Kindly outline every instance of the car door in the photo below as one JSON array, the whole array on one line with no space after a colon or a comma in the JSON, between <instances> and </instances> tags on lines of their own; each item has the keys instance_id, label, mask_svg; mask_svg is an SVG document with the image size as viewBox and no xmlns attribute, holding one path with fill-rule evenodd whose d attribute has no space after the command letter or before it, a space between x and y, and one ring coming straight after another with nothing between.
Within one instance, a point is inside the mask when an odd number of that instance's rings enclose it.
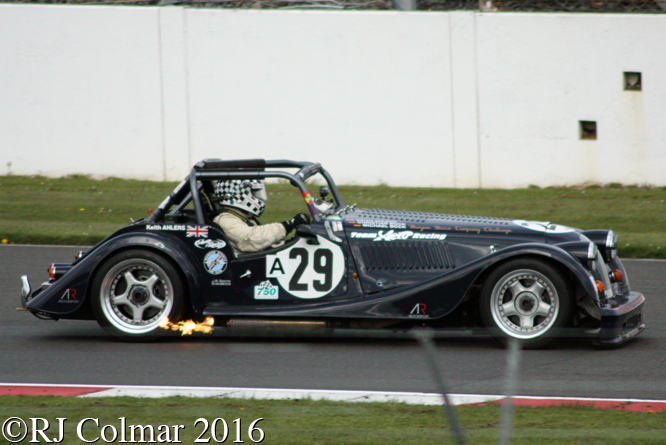
<instances>
[{"instance_id":1,"label":"car door","mask_svg":"<svg viewBox=\"0 0 666 445\"><path fill-rule=\"evenodd\" d=\"M298 234L282 246L253 254L240 255L231 261L231 287L235 294L229 303L234 305L267 307L285 305L305 305L325 301L331 301L361 294L360 287L352 284L350 294L350 267L354 267L349 255L345 241L341 239L337 242L330 240L325 231L322 222L313 222L309 227L313 229L311 235L305 237Z\"/></svg>"}]
</instances>

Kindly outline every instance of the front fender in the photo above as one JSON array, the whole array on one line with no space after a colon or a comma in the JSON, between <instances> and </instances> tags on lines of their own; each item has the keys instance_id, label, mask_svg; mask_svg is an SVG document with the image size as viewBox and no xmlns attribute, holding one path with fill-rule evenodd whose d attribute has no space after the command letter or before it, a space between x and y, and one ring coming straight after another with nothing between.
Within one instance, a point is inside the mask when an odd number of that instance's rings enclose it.
<instances>
[{"instance_id":1,"label":"front fender","mask_svg":"<svg viewBox=\"0 0 666 445\"><path fill-rule=\"evenodd\" d=\"M568 252L562 248L555 245L539 243L527 243L510 246L495 252L463 266L443 276L415 286L411 289L407 288L399 290L396 294L414 294L414 298L404 298L401 302L402 310L408 309L419 302L425 301L424 294L431 295L430 302L434 303L442 295L451 295L451 290L460 290L452 293L457 296L440 307L440 311L432 318L439 318L446 315L455 309L466 297L474 284L478 282L488 271L499 264L512 259L526 256L547 258L558 263L570 271L576 278L584 289L598 304L599 299L594 279L581 263Z\"/></svg>"},{"instance_id":2,"label":"front fender","mask_svg":"<svg viewBox=\"0 0 666 445\"><path fill-rule=\"evenodd\" d=\"M109 238L101 244L97 246L74 265L65 275L28 302L26 307L31 311L64 318L82 309L90 291L90 285L96 272L105 260L117 252L131 248L144 248L156 251L172 260L177 268L181 270L189 291L190 300L193 307L200 309L202 301L200 293L201 286L199 275L193 265L195 263L186 246L179 240L167 235L145 232L130 232Z\"/></svg>"},{"instance_id":3,"label":"front fender","mask_svg":"<svg viewBox=\"0 0 666 445\"><path fill-rule=\"evenodd\" d=\"M591 296L595 302L599 301L597 288L594 279L581 262L565 249L556 245L532 243L528 244L520 244L508 247L488 256L484 259L487 264L479 275L498 262L525 255L540 256L552 259L564 266L576 277L587 294Z\"/></svg>"}]
</instances>

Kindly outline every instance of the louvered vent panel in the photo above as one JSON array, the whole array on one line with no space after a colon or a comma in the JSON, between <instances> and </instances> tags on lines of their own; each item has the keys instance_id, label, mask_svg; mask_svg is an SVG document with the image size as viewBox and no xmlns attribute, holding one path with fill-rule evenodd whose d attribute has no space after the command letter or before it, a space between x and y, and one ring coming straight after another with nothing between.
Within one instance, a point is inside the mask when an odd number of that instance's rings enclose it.
<instances>
[{"instance_id":1,"label":"louvered vent panel","mask_svg":"<svg viewBox=\"0 0 666 445\"><path fill-rule=\"evenodd\" d=\"M361 252L365 266L369 270L395 270L418 271L451 269L455 267L446 242L436 241L415 242L407 241L395 241L390 243L382 242L365 242L360 245Z\"/></svg>"},{"instance_id":2,"label":"louvered vent panel","mask_svg":"<svg viewBox=\"0 0 666 445\"><path fill-rule=\"evenodd\" d=\"M415 212L399 210L371 209L360 209L358 212L358 219L378 219L421 223L430 220L440 220L462 222L490 224L509 225L512 220L505 218L486 217L444 214L420 212Z\"/></svg>"}]
</instances>

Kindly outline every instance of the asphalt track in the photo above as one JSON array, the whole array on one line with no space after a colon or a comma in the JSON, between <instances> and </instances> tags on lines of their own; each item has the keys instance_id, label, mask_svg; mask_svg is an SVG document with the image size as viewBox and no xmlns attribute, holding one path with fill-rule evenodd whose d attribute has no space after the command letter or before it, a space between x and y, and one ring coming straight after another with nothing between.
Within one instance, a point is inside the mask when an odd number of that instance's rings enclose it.
<instances>
[{"instance_id":1,"label":"asphalt track","mask_svg":"<svg viewBox=\"0 0 666 445\"><path fill-rule=\"evenodd\" d=\"M422 350L415 341L395 339L231 339L214 336L176 337L155 343L130 344L114 341L94 322L74 321L42 321L25 312L15 311L19 305L20 275L28 274L34 287L46 278L46 266L52 262L70 262L79 248L0 245L0 383L191 386L420 392L435 393L437 388L427 367ZM522 352L517 394L528 396L666 399L666 261L626 260L625 264L633 289L643 292L646 297L644 316L648 329L638 338L617 349L600 350L581 340L561 341L546 349ZM448 381L451 392L461 394L503 394L506 351L487 338L455 338L437 341L437 358Z\"/></svg>"}]
</instances>

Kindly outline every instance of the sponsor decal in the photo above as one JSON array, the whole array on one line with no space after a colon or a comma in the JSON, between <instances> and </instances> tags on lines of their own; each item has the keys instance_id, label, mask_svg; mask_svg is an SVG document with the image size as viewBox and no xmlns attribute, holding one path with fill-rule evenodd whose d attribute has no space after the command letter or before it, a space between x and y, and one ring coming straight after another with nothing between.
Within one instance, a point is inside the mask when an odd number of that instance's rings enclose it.
<instances>
[{"instance_id":1,"label":"sponsor decal","mask_svg":"<svg viewBox=\"0 0 666 445\"><path fill-rule=\"evenodd\" d=\"M353 232L350 234L351 238L362 239L373 239L377 237L377 233L371 232Z\"/></svg>"},{"instance_id":2,"label":"sponsor decal","mask_svg":"<svg viewBox=\"0 0 666 445\"><path fill-rule=\"evenodd\" d=\"M59 300L58 303L76 303L80 302L76 299L76 293L77 293L75 289L67 289L63 294Z\"/></svg>"},{"instance_id":3,"label":"sponsor decal","mask_svg":"<svg viewBox=\"0 0 666 445\"><path fill-rule=\"evenodd\" d=\"M231 280L214 279L211 283L212 286L230 286L231 284Z\"/></svg>"},{"instance_id":4,"label":"sponsor decal","mask_svg":"<svg viewBox=\"0 0 666 445\"><path fill-rule=\"evenodd\" d=\"M207 238L208 238L208 228L204 226L187 226L186 235L186 237Z\"/></svg>"},{"instance_id":5,"label":"sponsor decal","mask_svg":"<svg viewBox=\"0 0 666 445\"><path fill-rule=\"evenodd\" d=\"M225 271L228 263L226 256L221 252L217 250L213 250L208 252L204 258L204 266L207 272L213 275L219 275Z\"/></svg>"},{"instance_id":6,"label":"sponsor decal","mask_svg":"<svg viewBox=\"0 0 666 445\"><path fill-rule=\"evenodd\" d=\"M426 309L426 305L422 303L417 303L413 308L410 313L409 316L411 318L429 318L429 314L428 316L425 311Z\"/></svg>"},{"instance_id":7,"label":"sponsor decal","mask_svg":"<svg viewBox=\"0 0 666 445\"><path fill-rule=\"evenodd\" d=\"M279 287L272 284L269 280L265 280L258 285L254 287L254 299L259 300L277 300L279 297Z\"/></svg>"},{"instance_id":8,"label":"sponsor decal","mask_svg":"<svg viewBox=\"0 0 666 445\"><path fill-rule=\"evenodd\" d=\"M446 239L447 235L446 234L430 233L416 233L413 235L413 239L421 239L428 240L432 239L437 240L442 240Z\"/></svg>"},{"instance_id":9,"label":"sponsor decal","mask_svg":"<svg viewBox=\"0 0 666 445\"><path fill-rule=\"evenodd\" d=\"M283 291L298 298L307 299L322 298L335 290L342 280L345 272L345 258L342 249L336 244L318 235L319 245L308 244L305 239L300 239L290 247L275 254L266 256L266 278L275 278Z\"/></svg>"},{"instance_id":10,"label":"sponsor decal","mask_svg":"<svg viewBox=\"0 0 666 445\"><path fill-rule=\"evenodd\" d=\"M476 228L466 227L456 226L455 229L457 231L468 233L473 233L480 234L481 230L480 228Z\"/></svg>"},{"instance_id":11,"label":"sponsor decal","mask_svg":"<svg viewBox=\"0 0 666 445\"><path fill-rule=\"evenodd\" d=\"M425 230L432 230L432 227L428 226L421 226L410 224L408 227L409 229L416 230L424 231Z\"/></svg>"},{"instance_id":12,"label":"sponsor decal","mask_svg":"<svg viewBox=\"0 0 666 445\"><path fill-rule=\"evenodd\" d=\"M350 234L351 238L362 239L371 239L376 242L379 241L385 241L389 242L391 241L412 239L417 240L445 240L448 234L430 233L415 233L411 231L404 231L396 232L393 230L389 230L388 232L380 231L376 233L374 232L353 232Z\"/></svg>"},{"instance_id":13,"label":"sponsor decal","mask_svg":"<svg viewBox=\"0 0 666 445\"><path fill-rule=\"evenodd\" d=\"M390 229L385 235L383 231L378 232L377 237L373 241L377 242L378 241L387 241L404 240L412 238L415 232L409 231L396 232Z\"/></svg>"},{"instance_id":14,"label":"sponsor decal","mask_svg":"<svg viewBox=\"0 0 666 445\"><path fill-rule=\"evenodd\" d=\"M183 225L147 225L146 228L147 230L158 231L185 231L187 226Z\"/></svg>"},{"instance_id":15,"label":"sponsor decal","mask_svg":"<svg viewBox=\"0 0 666 445\"><path fill-rule=\"evenodd\" d=\"M401 222L384 220L372 220L360 219L354 222L354 226L358 227L371 228L397 229L407 229L406 224Z\"/></svg>"},{"instance_id":16,"label":"sponsor decal","mask_svg":"<svg viewBox=\"0 0 666 445\"><path fill-rule=\"evenodd\" d=\"M206 249L221 249L227 246L225 240L215 240L205 238L207 239L201 239L197 240L194 244L197 248Z\"/></svg>"},{"instance_id":17,"label":"sponsor decal","mask_svg":"<svg viewBox=\"0 0 666 445\"><path fill-rule=\"evenodd\" d=\"M343 225L341 221L331 221L331 225L333 230L337 232L343 231Z\"/></svg>"},{"instance_id":18,"label":"sponsor decal","mask_svg":"<svg viewBox=\"0 0 666 445\"><path fill-rule=\"evenodd\" d=\"M510 229L493 228L489 227L484 227L483 231L485 232L498 233L503 233L506 235L507 235L513 231Z\"/></svg>"},{"instance_id":19,"label":"sponsor decal","mask_svg":"<svg viewBox=\"0 0 666 445\"><path fill-rule=\"evenodd\" d=\"M444 230L448 231L452 230L452 227L448 227L436 225L434 227L435 230Z\"/></svg>"}]
</instances>

